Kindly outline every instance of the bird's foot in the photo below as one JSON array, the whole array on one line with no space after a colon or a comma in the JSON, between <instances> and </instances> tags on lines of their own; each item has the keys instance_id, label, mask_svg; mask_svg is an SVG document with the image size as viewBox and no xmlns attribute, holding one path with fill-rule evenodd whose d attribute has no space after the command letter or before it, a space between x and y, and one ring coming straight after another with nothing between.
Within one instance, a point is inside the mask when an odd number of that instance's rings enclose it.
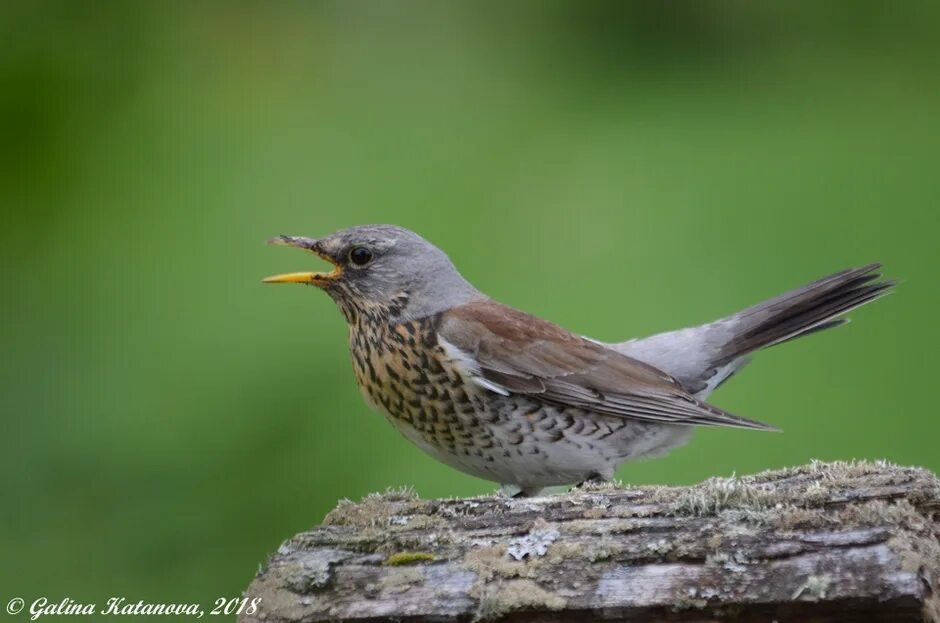
<instances>
[{"instance_id":1,"label":"bird's foot","mask_svg":"<svg viewBox=\"0 0 940 623\"><path fill-rule=\"evenodd\" d=\"M513 499L519 499L537 496L542 490L542 487L522 487L518 485L501 484L499 489L500 493Z\"/></svg>"},{"instance_id":2,"label":"bird's foot","mask_svg":"<svg viewBox=\"0 0 940 623\"><path fill-rule=\"evenodd\" d=\"M593 485L605 483L608 479L603 477L602 475L596 472L593 472L586 478L577 484L574 488L580 489L593 484Z\"/></svg>"},{"instance_id":3,"label":"bird's foot","mask_svg":"<svg viewBox=\"0 0 940 623\"><path fill-rule=\"evenodd\" d=\"M621 486L620 485L619 481L614 481L612 473L606 474L602 474L598 472L593 472L586 478L573 487L572 490L596 489Z\"/></svg>"}]
</instances>

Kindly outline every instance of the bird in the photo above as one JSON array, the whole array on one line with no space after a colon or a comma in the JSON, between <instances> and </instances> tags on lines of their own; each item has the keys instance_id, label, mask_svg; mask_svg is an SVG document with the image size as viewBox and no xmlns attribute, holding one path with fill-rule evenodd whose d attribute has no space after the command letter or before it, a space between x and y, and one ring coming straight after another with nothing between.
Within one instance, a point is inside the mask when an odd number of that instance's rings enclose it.
<instances>
[{"instance_id":1,"label":"bird","mask_svg":"<svg viewBox=\"0 0 940 623\"><path fill-rule=\"evenodd\" d=\"M330 272L293 272L264 278L265 283L295 283L314 286L330 295L346 320L354 375L365 401L382 415L405 437L434 458L458 470L514 490L519 497L537 496L544 488L612 480L616 468L628 461L659 456L688 441L695 427L706 426L775 431L776 427L732 414L705 401L709 394L743 368L757 351L846 323L845 314L888 293L897 283L880 279L878 262L836 273L708 324L610 344L574 333L553 323L489 298L462 276L445 252L413 231L394 225L361 225L316 238L281 235L267 242L306 250L333 264Z\"/></svg>"}]
</instances>

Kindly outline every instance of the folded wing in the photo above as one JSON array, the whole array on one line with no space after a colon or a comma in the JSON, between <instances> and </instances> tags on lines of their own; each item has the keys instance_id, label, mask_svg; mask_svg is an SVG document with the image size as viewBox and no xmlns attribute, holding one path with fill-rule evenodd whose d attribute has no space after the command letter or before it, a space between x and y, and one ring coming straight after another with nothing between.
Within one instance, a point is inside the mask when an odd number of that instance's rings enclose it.
<instances>
[{"instance_id":1,"label":"folded wing","mask_svg":"<svg viewBox=\"0 0 940 623\"><path fill-rule=\"evenodd\" d=\"M606 346L573 334L551 323L490 300L478 300L451 309L443 314L439 328L439 336L444 347L467 375L483 387L501 394L522 394L550 403L578 408L610 416L670 424L719 426L769 430L776 430L768 425L736 416L696 399L673 377L658 369L610 349Z\"/></svg>"}]
</instances>

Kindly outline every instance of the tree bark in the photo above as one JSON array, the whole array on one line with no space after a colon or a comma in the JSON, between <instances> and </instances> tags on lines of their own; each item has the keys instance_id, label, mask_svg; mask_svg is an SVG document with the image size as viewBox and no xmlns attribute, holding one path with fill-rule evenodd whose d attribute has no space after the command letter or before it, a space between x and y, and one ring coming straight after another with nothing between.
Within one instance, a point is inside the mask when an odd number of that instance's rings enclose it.
<instances>
[{"instance_id":1,"label":"tree bark","mask_svg":"<svg viewBox=\"0 0 940 623\"><path fill-rule=\"evenodd\" d=\"M240 617L243 622L356 621L586 621L590 620L649 621L940 621L940 481L929 471L880 463L816 463L739 478L711 479L693 487L641 487L597 486L567 493L519 500L494 495L468 499L421 500L408 491L370 495L358 503L342 501L321 526L295 536L280 547L249 586L245 596L260 599L258 610Z\"/></svg>"}]
</instances>

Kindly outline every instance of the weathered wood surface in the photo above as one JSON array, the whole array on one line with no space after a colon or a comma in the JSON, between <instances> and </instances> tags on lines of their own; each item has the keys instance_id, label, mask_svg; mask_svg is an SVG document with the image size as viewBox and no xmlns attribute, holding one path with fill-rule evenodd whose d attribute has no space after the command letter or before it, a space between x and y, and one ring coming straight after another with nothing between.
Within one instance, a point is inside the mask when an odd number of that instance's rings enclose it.
<instances>
[{"instance_id":1,"label":"weathered wood surface","mask_svg":"<svg viewBox=\"0 0 940 623\"><path fill-rule=\"evenodd\" d=\"M446 500L421 500L404 491L372 495L357 503L344 501L317 527L285 542L247 589L246 596L261 597L260 610L241 621L473 621L477 620L550 621L620 620L625 621L940 621L940 483L931 472L881 463L817 463L742 478L712 479L694 487L598 488L521 500L495 496Z\"/></svg>"}]
</instances>

